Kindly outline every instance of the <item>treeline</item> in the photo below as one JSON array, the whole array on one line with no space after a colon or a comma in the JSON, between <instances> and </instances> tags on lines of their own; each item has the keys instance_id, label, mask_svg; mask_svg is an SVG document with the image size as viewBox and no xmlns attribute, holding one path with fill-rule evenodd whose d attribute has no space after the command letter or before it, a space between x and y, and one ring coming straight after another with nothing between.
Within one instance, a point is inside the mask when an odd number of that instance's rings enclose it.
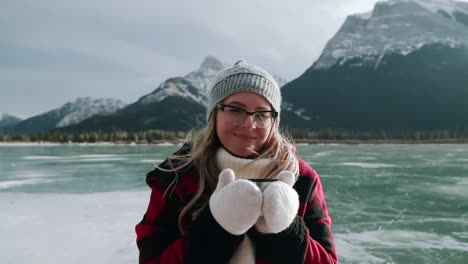
<instances>
[{"instance_id":1,"label":"treeline","mask_svg":"<svg viewBox=\"0 0 468 264\"><path fill-rule=\"evenodd\" d=\"M51 131L35 134L16 134L0 135L0 142L50 142L69 143L67 142L82 143L109 142L113 142L117 143L122 142L151 143L157 143L163 141L176 141L185 138L188 132L177 131L147 130L149 131L137 132L118 131L108 132L97 131L87 132L63 132Z\"/></svg>"},{"instance_id":2,"label":"treeline","mask_svg":"<svg viewBox=\"0 0 468 264\"><path fill-rule=\"evenodd\" d=\"M468 142L468 129L453 130L443 129L427 131L401 130L403 131L369 131L330 129L308 130L310 129L289 129L288 134L297 142L326 142L330 141L353 142L355 141L384 142L405 141L410 142L459 142L463 143ZM0 142L51 142L66 143L70 142L79 143L111 142L118 143L127 143L131 142L140 143L158 143L166 141L173 142L186 138L188 132L182 131L147 130L140 132L115 131L111 132L94 131L88 132L75 132L51 131L35 134L12 134L0 135Z\"/></svg>"},{"instance_id":3,"label":"treeline","mask_svg":"<svg viewBox=\"0 0 468 264\"><path fill-rule=\"evenodd\" d=\"M381 141L391 141L395 140L410 141L426 141L430 142L449 141L453 141L468 142L468 128L454 130L446 129L422 130L406 130L386 131L382 130L370 131L332 129L321 129L317 130L301 129L294 129L290 130L290 135L297 140L332 140L336 141L345 140L349 140L372 141L376 140Z\"/></svg>"}]
</instances>

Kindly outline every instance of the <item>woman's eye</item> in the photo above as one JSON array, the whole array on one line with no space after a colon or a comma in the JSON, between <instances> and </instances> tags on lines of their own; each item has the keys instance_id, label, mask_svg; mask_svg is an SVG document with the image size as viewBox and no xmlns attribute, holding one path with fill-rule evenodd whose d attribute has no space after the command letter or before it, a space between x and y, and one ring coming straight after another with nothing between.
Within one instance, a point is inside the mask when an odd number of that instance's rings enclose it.
<instances>
[{"instance_id":1,"label":"woman's eye","mask_svg":"<svg viewBox=\"0 0 468 264\"><path fill-rule=\"evenodd\" d=\"M231 112L237 113L242 112L240 109L233 108L229 108L228 111Z\"/></svg>"}]
</instances>

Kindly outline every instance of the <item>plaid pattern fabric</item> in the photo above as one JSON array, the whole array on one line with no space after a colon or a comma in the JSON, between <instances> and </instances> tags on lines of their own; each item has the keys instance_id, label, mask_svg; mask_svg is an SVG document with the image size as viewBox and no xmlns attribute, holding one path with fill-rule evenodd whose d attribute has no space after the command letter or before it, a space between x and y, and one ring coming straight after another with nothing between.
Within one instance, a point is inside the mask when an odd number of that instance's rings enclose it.
<instances>
[{"instance_id":1,"label":"plaid pattern fabric","mask_svg":"<svg viewBox=\"0 0 468 264\"><path fill-rule=\"evenodd\" d=\"M151 195L147 211L140 223L136 225L137 243L140 252L139 263L227 263L234 252L242 241L242 236L235 236L224 230L213 218L208 205L194 222L189 212L181 221L185 231L184 237L178 229L178 217L182 209L190 200L197 190L198 182L197 171L192 167L179 170L177 180L175 173L166 172L156 169L147 174L147 183L151 188ZM334 246L333 234L331 229L332 221L329 215L322 186L319 175L304 161L299 158L300 170L300 176L293 187L299 194L300 205L298 215L289 228L277 234L259 234L252 228L249 233L255 243L257 263L337 263L337 257ZM190 147L185 144L176 154L189 153ZM161 166L167 166L167 160Z\"/></svg>"}]
</instances>

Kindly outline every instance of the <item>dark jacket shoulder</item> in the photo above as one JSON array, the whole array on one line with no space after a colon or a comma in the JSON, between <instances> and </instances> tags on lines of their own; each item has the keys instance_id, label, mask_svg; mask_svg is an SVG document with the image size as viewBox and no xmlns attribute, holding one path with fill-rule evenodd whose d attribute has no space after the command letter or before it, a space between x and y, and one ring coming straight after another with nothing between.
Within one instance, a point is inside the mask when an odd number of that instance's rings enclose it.
<instances>
[{"instance_id":1,"label":"dark jacket shoulder","mask_svg":"<svg viewBox=\"0 0 468 264\"><path fill-rule=\"evenodd\" d=\"M307 162L300 158L298 158L299 164L299 175L302 176L310 177L315 179L315 178L319 177L318 174Z\"/></svg>"},{"instance_id":2,"label":"dark jacket shoulder","mask_svg":"<svg viewBox=\"0 0 468 264\"><path fill-rule=\"evenodd\" d=\"M146 183L150 186L154 185L157 182L167 183L168 184L173 181L176 176L176 173L180 176L192 169L191 165L183 167L175 172L173 171L166 171L178 166L177 161L172 161L168 158L155 168L151 171L147 173L146 178ZM189 154L191 151L191 144L185 143L182 147L172 154L174 156L180 156Z\"/></svg>"}]
</instances>

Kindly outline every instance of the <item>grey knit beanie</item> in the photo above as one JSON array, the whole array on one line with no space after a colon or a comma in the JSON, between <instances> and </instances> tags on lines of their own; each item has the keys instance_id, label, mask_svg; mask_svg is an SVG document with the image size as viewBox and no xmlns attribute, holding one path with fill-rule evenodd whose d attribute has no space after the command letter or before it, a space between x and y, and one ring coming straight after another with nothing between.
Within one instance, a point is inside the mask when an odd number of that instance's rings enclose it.
<instances>
[{"instance_id":1,"label":"grey knit beanie","mask_svg":"<svg viewBox=\"0 0 468 264\"><path fill-rule=\"evenodd\" d=\"M240 60L231 67L227 68L220 72L213 85L210 91L207 112L207 120L208 120L215 106L223 100L233 94L240 92L254 92L264 97L271 105L274 111L278 111L278 120L281 109L281 100L282 100L279 86L269 73L255 65L249 64L242 60Z\"/></svg>"}]
</instances>

